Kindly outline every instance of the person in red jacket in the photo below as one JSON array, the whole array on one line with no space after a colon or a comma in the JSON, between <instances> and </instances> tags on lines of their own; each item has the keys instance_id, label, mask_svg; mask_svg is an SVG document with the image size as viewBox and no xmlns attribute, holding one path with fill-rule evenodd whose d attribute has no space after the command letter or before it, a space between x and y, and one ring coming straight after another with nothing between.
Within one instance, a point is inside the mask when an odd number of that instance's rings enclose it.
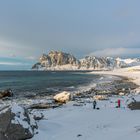
<instances>
[{"instance_id":1,"label":"person in red jacket","mask_svg":"<svg viewBox=\"0 0 140 140\"><path fill-rule=\"evenodd\" d=\"M118 100L118 108L120 108L121 104L121 100L119 98Z\"/></svg>"}]
</instances>

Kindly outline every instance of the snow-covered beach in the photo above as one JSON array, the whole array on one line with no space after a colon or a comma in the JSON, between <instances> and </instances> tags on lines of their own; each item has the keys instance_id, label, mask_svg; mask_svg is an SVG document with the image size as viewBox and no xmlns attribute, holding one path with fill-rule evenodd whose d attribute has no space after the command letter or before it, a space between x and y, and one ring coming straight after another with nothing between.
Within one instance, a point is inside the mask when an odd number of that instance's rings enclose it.
<instances>
[{"instance_id":1,"label":"snow-covered beach","mask_svg":"<svg viewBox=\"0 0 140 140\"><path fill-rule=\"evenodd\" d=\"M54 140L94 140L92 139L101 140L111 140L124 139L129 140L133 139L138 140L140 136L140 125L139 121L140 111L138 110L133 110L133 111L128 108L128 104L129 104L135 100L140 101L139 89L140 83L140 69L139 65L134 67L124 68L120 69L116 69L112 71L99 71L87 72L86 75L89 76L94 74L99 76L99 79L87 86L80 87L78 92L71 93L67 92L60 92L69 96L72 95L72 99L67 98L67 103L62 105L54 101L54 95L48 96L25 98L12 98L0 100L1 109L6 108L5 116L11 111L15 116L13 119L11 115L8 119L12 120L10 125L12 125L8 131L4 130L9 133L14 129L13 125L17 127L22 127L22 129L16 133L21 133L25 137L31 138L31 140L47 140L45 139ZM97 100L97 104L96 109L93 109L93 105L94 97L103 95L104 100ZM121 108L118 108L118 99L121 103ZM3 111L0 112L1 118L3 120ZM2 123L2 122L1 127L5 127L6 123ZM28 133L24 133L25 128ZM19 135L13 135L11 136L21 136ZM55 96L58 98L61 96Z\"/></svg>"},{"instance_id":2,"label":"snow-covered beach","mask_svg":"<svg viewBox=\"0 0 140 140\"><path fill-rule=\"evenodd\" d=\"M71 102L61 108L47 110L46 112L42 111L45 115L46 120L42 120L38 123L39 127L39 134L35 135L33 139L31 140L39 140L37 139L43 140L47 139L52 140L93 140L93 139L100 140L104 139L105 140L116 140L118 139L131 140L133 139L138 140L140 136L140 131L139 133L140 125L139 120L140 112L138 111L133 111L129 110L126 106L128 97L122 97L121 100L122 104L121 108L115 108L118 97L114 98L109 99L111 100L105 101L98 101L98 107L100 107L100 110L93 110L92 105L91 103L86 103L86 105L80 106L73 106L73 103Z\"/></svg>"},{"instance_id":3,"label":"snow-covered beach","mask_svg":"<svg viewBox=\"0 0 140 140\"><path fill-rule=\"evenodd\" d=\"M114 69L113 71L95 71L91 72L92 74L96 74L111 75L122 76L127 77L133 82L140 86L140 66L135 66L131 67L118 69ZM140 89L136 89L139 91L140 91Z\"/></svg>"},{"instance_id":4,"label":"snow-covered beach","mask_svg":"<svg viewBox=\"0 0 140 140\"><path fill-rule=\"evenodd\" d=\"M84 99L83 104L79 106L74 106L72 105L76 102L70 102L60 108L45 110L47 111L41 111L44 115L45 116L45 120L41 120L38 124L39 128L39 133L32 138L32 140L39 140L37 139L43 140L47 139L52 140L94 140L92 139L101 140L116 140L120 139L129 140L135 139L133 140L139 140L140 134L140 125L139 120L140 112L139 110L133 111L129 109L128 109L127 105L132 101L132 96L136 101L140 101L140 95L132 95L130 94L126 96L114 96L109 98L109 100L99 101L97 101L97 106L101 109L97 110L93 110L92 104L92 100L90 100ZM140 67L136 65L136 67L125 68L112 71L105 71L93 72L91 73L104 75L106 74L111 75L124 76L129 78L138 85L140 85ZM122 100L121 101L121 108L116 108L118 99ZM136 94L140 92L138 87L135 91Z\"/></svg>"}]
</instances>

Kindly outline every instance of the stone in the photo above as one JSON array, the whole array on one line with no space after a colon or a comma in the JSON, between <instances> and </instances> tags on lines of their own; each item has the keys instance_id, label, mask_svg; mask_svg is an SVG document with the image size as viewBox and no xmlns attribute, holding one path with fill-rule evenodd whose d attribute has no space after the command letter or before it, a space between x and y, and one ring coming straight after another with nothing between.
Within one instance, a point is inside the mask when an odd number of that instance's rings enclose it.
<instances>
[{"instance_id":1,"label":"stone","mask_svg":"<svg viewBox=\"0 0 140 140\"><path fill-rule=\"evenodd\" d=\"M95 100L108 100L108 96L104 95L96 95L92 98Z\"/></svg>"},{"instance_id":2,"label":"stone","mask_svg":"<svg viewBox=\"0 0 140 140\"><path fill-rule=\"evenodd\" d=\"M140 110L140 102L135 101L131 102L129 105L128 103L128 108L130 108L132 110Z\"/></svg>"},{"instance_id":3,"label":"stone","mask_svg":"<svg viewBox=\"0 0 140 140\"><path fill-rule=\"evenodd\" d=\"M35 120L37 120L38 121L43 119L44 117L43 113L38 113L40 114L34 114L34 116L33 116Z\"/></svg>"},{"instance_id":4,"label":"stone","mask_svg":"<svg viewBox=\"0 0 140 140\"><path fill-rule=\"evenodd\" d=\"M37 125L34 120L29 114L29 113L26 109L16 105L12 105L11 107L4 108L0 113L0 140L24 140L32 138L34 135L34 131L37 127Z\"/></svg>"},{"instance_id":5,"label":"stone","mask_svg":"<svg viewBox=\"0 0 140 140\"><path fill-rule=\"evenodd\" d=\"M122 92L119 93L120 96L124 96L126 94Z\"/></svg>"},{"instance_id":6,"label":"stone","mask_svg":"<svg viewBox=\"0 0 140 140\"><path fill-rule=\"evenodd\" d=\"M69 92L63 91L65 92L62 92L54 96L53 98L56 102L65 103L69 101L71 97L71 94Z\"/></svg>"},{"instance_id":7,"label":"stone","mask_svg":"<svg viewBox=\"0 0 140 140\"><path fill-rule=\"evenodd\" d=\"M44 103L37 103L39 104L34 104L29 107L29 109L43 109L56 108L62 105L61 103L54 104L50 103L52 104Z\"/></svg>"},{"instance_id":8,"label":"stone","mask_svg":"<svg viewBox=\"0 0 140 140\"><path fill-rule=\"evenodd\" d=\"M13 95L12 90L10 89L6 89L8 90L0 91L0 99L4 98L5 97L12 97Z\"/></svg>"}]
</instances>

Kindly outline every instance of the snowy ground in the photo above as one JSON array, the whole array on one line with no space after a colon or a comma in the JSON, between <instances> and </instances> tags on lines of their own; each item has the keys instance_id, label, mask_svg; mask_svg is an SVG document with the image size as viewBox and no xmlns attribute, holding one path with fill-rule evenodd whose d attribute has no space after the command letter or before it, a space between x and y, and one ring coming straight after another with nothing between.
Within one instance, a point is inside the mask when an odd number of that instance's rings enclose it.
<instances>
[{"instance_id":1,"label":"snowy ground","mask_svg":"<svg viewBox=\"0 0 140 140\"><path fill-rule=\"evenodd\" d=\"M132 67L119 69L116 69L112 71L101 71L97 72L99 71L93 72L90 73L97 74L105 74L112 75L125 76L129 78L135 83L140 86L140 66L136 66ZM140 87L139 89L136 89L140 91Z\"/></svg>"},{"instance_id":2,"label":"snowy ground","mask_svg":"<svg viewBox=\"0 0 140 140\"><path fill-rule=\"evenodd\" d=\"M101 110L93 110L92 107L92 103L86 103L86 105L77 107L73 106L73 102L70 102L66 105L61 108L46 110L48 111L42 112L45 114L45 118L47 118L47 120L43 120L39 122L39 134L35 136L32 140L47 140L45 139L54 140L94 140L92 139L101 140L116 140L120 139L129 140L135 139L133 140L139 140L140 136L140 123L139 119L140 115L140 111L133 111L129 110L126 106L128 102L127 101L128 97L121 97L121 100L122 104L121 108L116 108L116 102L118 98L119 97L114 97L107 101L98 101L98 106ZM138 101L140 98L138 95L136 98Z\"/></svg>"},{"instance_id":3,"label":"snowy ground","mask_svg":"<svg viewBox=\"0 0 140 140\"><path fill-rule=\"evenodd\" d=\"M86 104L82 106L73 106L73 102L69 102L69 103L60 108L46 110L41 112L45 115L45 119L38 122L39 128L39 133L32 138L32 140L88 140L116 140L120 139L129 140L135 139L133 140L139 140L140 138L140 112L139 110L135 111L132 111L127 108L127 104L132 101L131 100L130 94L129 96L119 97L120 96L111 97L109 100L105 101L98 101L97 103L100 110L93 110L92 107L92 103L87 103L86 101ZM139 85L140 85L140 66L136 66L138 67L134 67L116 70L112 71L96 72L92 72L92 73L124 76L131 78L133 82L134 82ZM121 98L121 108L116 108L116 101ZM140 95L133 95L136 100L140 102ZM140 90L138 87L137 91L139 92Z\"/></svg>"}]
</instances>

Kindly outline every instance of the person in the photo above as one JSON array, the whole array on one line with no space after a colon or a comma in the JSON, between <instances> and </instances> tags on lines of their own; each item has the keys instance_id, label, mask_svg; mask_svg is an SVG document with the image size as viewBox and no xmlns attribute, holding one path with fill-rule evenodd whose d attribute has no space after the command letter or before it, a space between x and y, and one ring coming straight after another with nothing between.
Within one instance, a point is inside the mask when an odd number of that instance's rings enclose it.
<instances>
[{"instance_id":1,"label":"person","mask_svg":"<svg viewBox=\"0 0 140 140\"><path fill-rule=\"evenodd\" d=\"M121 100L119 98L118 100L118 108L120 108L121 104Z\"/></svg>"},{"instance_id":2,"label":"person","mask_svg":"<svg viewBox=\"0 0 140 140\"><path fill-rule=\"evenodd\" d=\"M93 102L93 109L97 109L96 108L97 103L95 99Z\"/></svg>"}]
</instances>

